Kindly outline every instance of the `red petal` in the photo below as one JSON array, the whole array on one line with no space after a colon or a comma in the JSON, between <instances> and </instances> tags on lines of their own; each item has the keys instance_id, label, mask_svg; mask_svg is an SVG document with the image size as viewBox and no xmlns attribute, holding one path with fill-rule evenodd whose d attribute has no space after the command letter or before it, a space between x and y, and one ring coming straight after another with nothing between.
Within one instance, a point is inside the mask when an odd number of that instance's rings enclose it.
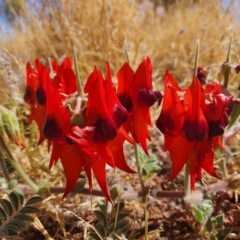
<instances>
[{"instance_id":1,"label":"red petal","mask_svg":"<svg viewBox=\"0 0 240 240\"><path fill-rule=\"evenodd\" d=\"M174 78L170 75L168 71L166 71L164 78L164 96L162 110L159 117L156 122L156 125L160 131L164 134L172 135L173 136L177 136L182 134L182 126L184 119L184 113L185 111L182 103L179 97L179 94L184 96L184 95L186 91L179 88L178 84L177 83Z\"/></svg>"},{"instance_id":2,"label":"red petal","mask_svg":"<svg viewBox=\"0 0 240 240\"><path fill-rule=\"evenodd\" d=\"M182 131L185 138L190 141L195 141L193 140L201 141L209 136L208 135L209 129L208 124L205 118L202 107L204 106L204 99L205 101L204 91L200 82L197 77L195 77L192 82L190 86L186 91L184 99L184 104L185 108L187 107L186 111L185 112L185 118Z\"/></svg>"},{"instance_id":3,"label":"red petal","mask_svg":"<svg viewBox=\"0 0 240 240\"><path fill-rule=\"evenodd\" d=\"M25 102L29 103L27 104L35 105L36 103L36 93L39 83L38 78L36 73L31 66L32 65L28 62L26 66L26 89L24 97Z\"/></svg>"},{"instance_id":4,"label":"red petal","mask_svg":"<svg viewBox=\"0 0 240 240\"><path fill-rule=\"evenodd\" d=\"M105 98L106 94L104 86L104 81L101 73L97 73L95 69L94 71L89 77L85 86L85 92L89 92L88 99L88 100L86 112L86 125L89 126L93 126L101 117L101 119L105 119L108 117L110 117L108 111L108 109Z\"/></svg>"},{"instance_id":5,"label":"red petal","mask_svg":"<svg viewBox=\"0 0 240 240\"><path fill-rule=\"evenodd\" d=\"M98 161L93 161L92 164L92 169L96 179L101 189L107 198L111 203L113 203L108 190L106 179L106 172L105 170L106 164L102 159Z\"/></svg>"},{"instance_id":6,"label":"red petal","mask_svg":"<svg viewBox=\"0 0 240 240\"><path fill-rule=\"evenodd\" d=\"M151 61L149 57L146 57L140 65L136 71L132 84L131 89L131 95L133 103L133 104L136 108L138 105L138 94L141 89L145 89L152 90L152 66Z\"/></svg>"},{"instance_id":7,"label":"red petal","mask_svg":"<svg viewBox=\"0 0 240 240\"><path fill-rule=\"evenodd\" d=\"M65 144L64 143L63 148L61 155L61 160L64 170L66 178L66 188L63 198L72 190L76 183L79 177L83 165L80 158L77 147L73 145Z\"/></svg>"},{"instance_id":8,"label":"red petal","mask_svg":"<svg viewBox=\"0 0 240 240\"><path fill-rule=\"evenodd\" d=\"M127 110L123 107L118 98L113 86L110 68L110 66L108 62L106 62L107 72L107 74L105 82L104 81L106 91L106 95L108 110L111 116L116 124L117 127L120 127L123 123L127 121L128 115L128 114Z\"/></svg>"},{"instance_id":9,"label":"red petal","mask_svg":"<svg viewBox=\"0 0 240 240\"><path fill-rule=\"evenodd\" d=\"M29 125L32 121L33 120L35 121L38 127L40 137L39 135L39 138L38 145L42 143L43 142L45 138L42 132L43 127L45 122L46 116L46 111L45 106L43 106L36 104L35 106L31 106L31 113L28 121Z\"/></svg>"},{"instance_id":10,"label":"red petal","mask_svg":"<svg viewBox=\"0 0 240 240\"><path fill-rule=\"evenodd\" d=\"M121 103L126 109L129 113L130 112L133 110L133 106L132 101L130 94L131 85L134 77L134 72L131 68L127 62L122 66L122 67L117 74L118 84L117 94L119 99Z\"/></svg>"},{"instance_id":11,"label":"red petal","mask_svg":"<svg viewBox=\"0 0 240 240\"><path fill-rule=\"evenodd\" d=\"M118 133L116 137L111 141L108 144L110 147L114 160L116 167L126 172L131 173L137 173L134 171L130 168L129 167L126 162L123 150L123 146L124 138Z\"/></svg>"},{"instance_id":12,"label":"red petal","mask_svg":"<svg viewBox=\"0 0 240 240\"><path fill-rule=\"evenodd\" d=\"M105 162L111 167L115 169L115 164L113 156L111 150L108 145L108 143L98 143L96 144L95 145L95 146L102 159L104 159Z\"/></svg>"},{"instance_id":13,"label":"red petal","mask_svg":"<svg viewBox=\"0 0 240 240\"><path fill-rule=\"evenodd\" d=\"M169 181L170 181L176 177L176 176L182 169L187 160L192 153L194 144L191 142L189 142L180 136L178 137L173 137L168 135L164 135L165 141L165 150L168 150L170 154L172 162L172 171L171 175L168 180Z\"/></svg>"},{"instance_id":14,"label":"red petal","mask_svg":"<svg viewBox=\"0 0 240 240\"><path fill-rule=\"evenodd\" d=\"M123 126L121 126L118 131L118 135L121 134L123 138L129 142L129 143L134 144L135 144L135 142L127 133Z\"/></svg>"},{"instance_id":15,"label":"red petal","mask_svg":"<svg viewBox=\"0 0 240 240\"><path fill-rule=\"evenodd\" d=\"M117 74L118 84L117 94L119 95L124 94L128 94L130 93L130 89L132 81L134 76L134 72L128 63L127 61L118 72Z\"/></svg>"},{"instance_id":16,"label":"red petal","mask_svg":"<svg viewBox=\"0 0 240 240\"><path fill-rule=\"evenodd\" d=\"M39 84L36 94L36 98L37 102L41 105L45 105L46 103L46 95L47 83L47 79L49 79L49 70L38 60L40 59L36 59L35 64L38 72Z\"/></svg>"},{"instance_id":17,"label":"red petal","mask_svg":"<svg viewBox=\"0 0 240 240\"><path fill-rule=\"evenodd\" d=\"M148 125L145 119L142 114L141 109L138 108L134 110L133 115L133 130L132 135L134 139L138 144L139 142L141 146L147 155L148 155L148 150L146 140L149 136L148 127Z\"/></svg>"},{"instance_id":18,"label":"red petal","mask_svg":"<svg viewBox=\"0 0 240 240\"><path fill-rule=\"evenodd\" d=\"M60 158L63 147L63 145L62 144L54 143L53 144L52 151L50 161L49 168L50 170L54 163L55 165L58 160Z\"/></svg>"}]
</instances>

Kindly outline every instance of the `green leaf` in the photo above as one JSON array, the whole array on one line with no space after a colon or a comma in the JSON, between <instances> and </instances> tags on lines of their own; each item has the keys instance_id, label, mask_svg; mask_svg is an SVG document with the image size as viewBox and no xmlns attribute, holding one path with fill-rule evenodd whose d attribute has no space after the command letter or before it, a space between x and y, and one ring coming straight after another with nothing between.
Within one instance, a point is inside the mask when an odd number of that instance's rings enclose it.
<instances>
[{"instance_id":1,"label":"green leaf","mask_svg":"<svg viewBox=\"0 0 240 240\"><path fill-rule=\"evenodd\" d=\"M73 193L78 194L76 193L80 193L83 189L87 181L87 180L85 177L84 179L78 180L76 184L75 185L74 190L73 188Z\"/></svg>"},{"instance_id":2,"label":"green leaf","mask_svg":"<svg viewBox=\"0 0 240 240\"><path fill-rule=\"evenodd\" d=\"M0 236L3 237L7 236L8 235L8 231L7 230L3 231L5 230L0 230Z\"/></svg>"},{"instance_id":3,"label":"green leaf","mask_svg":"<svg viewBox=\"0 0 240 240\"><path fill-rule=\"evenodd\" d=\"M14 219L22 221L30 222L34 222L34 219L32 217L25 214L17 214L14 218Z\"/></svg>"},{"instance_id":4,"label":"green leaf","mask_svg":"<svg viewBox=\"0 0 240 240\"><path fill-rule=\"evenodd\" d=\"M102 223L105 228L106 228L106 224L107 222L105 214L101 211L97 210L93 211L93 212L97 218L100 223Z\"/></svg>"},{"instance_id":5,"label":"green leaf","mask_svg":"<svg viewBox=\"0 0 240 240\"><path fill-rule=\"evenodd\" d=\"M213 223L215 229L221 228L223 226L224 220L224 214L219 214L221 215L218 215L212 219L212 223Z\"/></svg>"},{"instance_id":6,"label":"green leaf","mask_svg":"<svg viewBox=\"0 0 240 240\"><path fill-rule=\"evenodd\" d=\"M107 213L107 209L105 203L99 200L96 201L96 202L98 206L105 215L106 217Z\"/></svg>"},{"instance_id":7,"label":"green leaf","mask_svg":"<svg viewBox=\"0 0 240 240\"><path fill-rule=\"evenodd\" d=\"M9 218L12 214L12 207L10 203L10 202L5 199L0 199L0 204L2 205L3 209Z\"/></svg>"},{"instance_id":8,"label":"green leaf","mask_svg":"<svg viewBox=\"0 0 240 240\"><path fill-rule=\"evenodd\" d=\"M110 195L113 201L114 200L117 198L118 198L120 191L121 193L121 189L120 185L115 185L110 191Z\"/></svg>"},{"instance_id":9,"label":"green leaf","mask_svg":"<svg viewBox=\"0 0 240 240\"><path fill-rule=\"evenodd\" d=\"M118 215L117 222L120 222L125 219L125 218L130 216L130 214L128 213L121 213ZM114 224L115 220L116 217L112 218L110 221L110 225L113 224Z\"/></svg>"},{"instance_id":10,"label":"green leaf","mask_svg":"<svg viewBox=\"0 0 240 240\"><path fill-rule=\"evenodd\" d=\"M6 224L6 226L5 224L3 228L9 230L19 231L20 230L20 226L17 224L13 222L13 223L10 222Z\"/></svg>"},{"instance_id":11,"label":"green leaf","mask_svg":"<svg viewBox=\"0 0 240 240\"><path fill-rule=\"evenodd\" d=\"M7 231L7 235L5 236L10 236L10 237L14 236L18 236L18 233L16 231L9 229Z\"/></svg>"},{"instance_id":12,"label":"green leaf","mask_svg":"<svg viewBox=\"0 0 240 240\"><path fill-rule=\"evenodd\" d=\"M105 237L105 230L104 226L100 223L99 223L95 225L95 228L102 237Z\"/></svg>"},{"instance_id":13,"label":"green leaf","mask_svg":"<svg viewBox=\"0 0 240 240\"><path fill-rule=\"evenodd\" d=\"M20 229L21 228L26 228L26 223L24 221L20 220L19 220L14 217L10 222L10 223L14 223L18 225Z\"/></svg>"},{"instance_id":14,"label":"green leaf","mask_svg":"<svg viewBox=\"0 0 240 240\"><path fill-rule=\"evenodd\" d=\"M91 239L96 240L103 240L94 232L92 232L88 234L91 236Z\"/></svg>"},{"instance_id":15,"label":"green leaf","mask_svg":"<svg viewBox=\"0 0 240 240\"><path fill-rule=\"evenodd\" d=\"M142 171L142 175L144 179L148 178L154 173L158 172L161 168L159 165L158 161L155 156L151 152L149 158L141 148L139 151L140 164Z\"/></svg>"},{"instance_id":16,"label":"green leaf","mask_svg":"<svg viewBox=\"0 0 240 240\"><path fill-rule=\"evenodd\" d=\"M211 233L212 229L212 222L210 216L207 220L207 221L205 225L205 230L210 233Z\"/></svg>"},{"instance_id":17,"label":"green leaf","mask_svg":"<svg viewBox=\"0 0 240 240\"><path fill-rule=\"evenodd\" d=\"M6 190L5 192L6 192L8 196L15 211L16 211L18 210L20 206L19 205L19 200L17 195L18 194L10 190Z\"/></svg>"},{"instance_id":18,"label":"green leaf","mask_svg":"<svg viewBox=\"0 0 240 240\"><path fill-rule=\"evenodd\" d=\"M5 221L7 218L5 211L0 207L0 219L3 221Z\"/></svg>"},{"instance_id":19,"label":"green leaf","mask_svg":"<svg viewBox=\"0 0 240 240\"><path fill-rule=\"evenodd\" d=\"M14 191L17 195L19 199L19 206L22 206L24 201L24 192L23 194L22 190L15 188L14 187Z\"/></svg>"},{"instance_id":20,"label":"green leaf","mask_svg":"<svg viewBox=\"0 0 240 240\"><path fill-rule=\"evenodd\" d=\"M120 213L124 208L125 206L125 202L123 201L122 200L119 204L119 208L118 212ZM118 203L114 205L112 209L112 214L115 215L117 213Z\"/></svg>"},{"instance_id":21,"label":"green leaf","mask_svg":"<svg viewBox=\"0 0 240 240\"><path fill-rule=\"evenodd\" d=\"M19 212L20 214L24 214L37 213L41 211L37 208L33 206L24 206Z\"/></svg>"},{"instance_id":22,"label":"green leaf","mask_svg":"<svg viewBox=\"0 0 240 240\"><path fill-rule=\"evenodd\" d=\"M34 196L28 200L25 205L25 206L32 205L36 203L40 202L44 199L39 196Z\"/></svg>"},{"instance_id":23,"label":"green leaf","mask_svg":"<svg viewBox=\"0 0 240 240\"><path fill-rule=\"evenodd\" d=\"M195 214L197 221L201 223L203 220L203 216L201 211L199 211L201 210L194 206L191 206Z\"/></svg>"},{"instance_id":24,"label":"green leaf","mask_svg":"<svg viewBox=\"0 0 240 240\"><path fill-rule=\"evenodd\" d=\"M120 221L122 222L118 222L116 225L115 233L119 233L117 234L121 233L119 234L123 233L123 229L127 227L127 225L125 221ZM109 232L112 233L114 229L114 224L110 224L109 227Z\"/></svg>"},{"instance_id":25,"label":"green leaf","mask_svg":"<svg viewBox=\"0 0 240 240\"><path fill-rule=\"evenodd\" d=\"M225 240L230 232L231 232L231 229L226 229L219 231L216 235L217 239L220 240Z\"/></svg>"}]
</instances>

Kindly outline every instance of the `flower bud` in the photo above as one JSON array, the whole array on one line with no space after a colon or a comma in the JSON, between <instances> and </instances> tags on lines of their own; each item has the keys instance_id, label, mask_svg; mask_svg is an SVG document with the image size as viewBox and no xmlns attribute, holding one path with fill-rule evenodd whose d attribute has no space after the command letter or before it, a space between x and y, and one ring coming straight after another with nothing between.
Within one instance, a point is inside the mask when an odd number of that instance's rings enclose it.
<instances>
[{"instance_id":1,"label":"flower bud","mask_svg":"<svg viewBox=\"0 0 240 240\"><path fill-rule=\"evenodd\" d=\"M14 142L15 142L16 145L25 147L25 145L22 139L20 132L20 128L19 123L17 117L13 112L2 106L0 108L0 133L1 133L7 142L9 139Z\"/></svg>"}]
</instances>

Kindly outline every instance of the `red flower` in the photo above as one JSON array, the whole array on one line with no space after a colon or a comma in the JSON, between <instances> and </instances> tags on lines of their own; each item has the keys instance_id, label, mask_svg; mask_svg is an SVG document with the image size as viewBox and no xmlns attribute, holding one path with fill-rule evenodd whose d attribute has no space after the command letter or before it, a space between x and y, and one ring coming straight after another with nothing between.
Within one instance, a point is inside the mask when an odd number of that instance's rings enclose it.
<instances>
[{"instance_id":1,"label":"red flower","mask_svg":"<svg viewBox=\"0 0 240 240\"><path fill-rule=\"evenodd\" d=\"M120 100L124 107L128 110L129 114L128 120L126 124L124 124L126 131L130 131L135 141L140 144L146 153L148 154L146 139L150 137L148 131L148 127L152 125L149 109L158 99L160 105L162 94L158 91L152 91L152 65L150 60L147 56L139 66L135 74L127 62L124 64L117 74L118 84L118 88L117 92L119 100Z\"/></svg>"},{"instance_id":2,"label":"red flower","mask_svg":"<svg viewBox=\"0 0 240 240\"><path fill-rule=\"evenodd\" d=\"M112 81L109 64L107 62L107 73L106 80L103 79L101 72L94 68L93 72L89 77L85 87L85 92L88 93L88 102L83 101L82 104L86 104L80 112L85 123L85 127L81 128L72 124L70 112L64 107L63 102L70 94L72 97L77 90L76 79L75 75L71 67L71 59L65 58L62 64L58 66L56 62L52 63L54 73L50 72L38 61L36 61L38 72L37 75L28 63L27 68L27 88L25 96L25 100L32 106L36 107L36 111L31 111L31 119L38 121L39 108L44 110L43 121L39 125L39 129L43 135L52 145L52 152L50 162L50 168L60 159L62 163L66 177L66 188L64 197L73 189L83 167L89 180L89 187L91 192L92 186L92 179L91 172L92 170L101 189L109 200L111 201L107 186L105 166L107 164L113 168L117 167L125 171L132 173L134 172L128 166L124 157L123 150L123 143L125 139L134 144L132 139L127 134L122 125L127 119L128 115L127 111L120 102L116 94Z\"/></svg>"},{"instance_id":3,"label":"red flower","mask_svg":"<svg viewBox=\"0 0 240 240\"><path fill-rule=\"evenodd\" d=\"M42 128L44 124L46 115L45 105L46 101L46 80L49 75L49 72L44 65L43 66L37 58L35 62L37 70L37 74L32 68L30 63L27 63L26 68L26 89L24 97L25 102L26 102L31 105L31 113L29 117L28 123L30 124L33 120L35 121L38 127L40 136L39 139L38 144L40 144L44 141L45 137L42 133Z\"/></svg>"},{"instance_id":4,"label":"red flower","mask_svg":"<svg viewBox=\"0 0 240 240\"><path fill-rule=\"evenodd\" d=\"M194 189L196 175L200 180L202 179L201 170L202 168L211 175L218 178L213 168L214 150L217 146L223 148L219 137L223 132L224 128L226 125L226 107L231 99L231 97L228 97L222 94L218 83L214 83L213 85L208 84L205 90L203 89L199 80L195 77L189 88L185 89L181 89L167 70L164 79L164 97L162 111L156 123L157 126L164 135L165 140L164 149L165 151L169 151L172 161L172 172L169 181L173 179L181 170L188 159L190 163L191 188Z\"/></svg>"},{"instance_id":5,"label":"red flower","mask_svg":"<svg viewBox=\"0 0 240 240\"><path fill-rule=\"evenodd\" d=\"M132 143L134 142L127 134L122 125L127 119L128 114L126 110L119 101L113 86L109 65L107 61L107 75L105 81L100 71L95 67L88 79L84 90L88 95L88 100L86 109L85 124L87 126L91 126L95 127L95 131L93 134L92 140L101 158L101 171L104 169L104 173L98 170L101 177L98 182L102 190L106 192L105 168L106 164L114 168L116 167L127 172L134 173L134 171L129 168L126 162L123 151L123 143L125 139Z\"/></svg>"}]
</instances>

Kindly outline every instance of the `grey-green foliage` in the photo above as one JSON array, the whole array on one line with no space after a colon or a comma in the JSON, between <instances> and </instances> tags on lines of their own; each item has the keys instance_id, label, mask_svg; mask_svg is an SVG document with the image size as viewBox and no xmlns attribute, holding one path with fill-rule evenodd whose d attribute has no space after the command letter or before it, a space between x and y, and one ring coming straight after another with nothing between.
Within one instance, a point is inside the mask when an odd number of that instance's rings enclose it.
<instances>
[{"instance_id":1,"label":"grey-green foliage","mask_svg":"<svg viewBox=\"0 0 240 240\"><path fill-rule=\"evenodd\" d=\"M139 148L139 157L142 174L142 177L146 179L147 178L148 178L154 173L158 172L161 168L159 165L159 162L155 155L154 155L150 152L148 157L143 150Z\"/></svg>"},{"instance_id":2,"label":"grey-green foliage","mask_svg":"<svg viewBox=\"0 0 240 240\"><path fill-rule=\"evenodd\" d=\"M230 232L231 232L231 229L227 229L223 228L224 222L224 214L220 214L214 217L211 217L212 214L214 209L213 208L213 204L211 200L204 200L199 207L193 206L192 207L193 210L195 214L197 221L203 225L205 233L209 235L209 239L212 240L225 240Z\"/></svg>"},{"instance_id":3,"label":"grey-green foliage","mask_svg":"<svg viewBox=\"0 0 240 240\"><path fill-rule=\"evenodd\" d=\"M35 196L31 198L23 205L24 199L24 195L22 191L18 189L13 189L15 190L7 190L6 193L8 196L9 200L4 199L0 199L0 237L11 237L16 236L19 234L17 232L22 229L26 227L26 222L33 222L34 220L31 216L27 215L33 213L38 213L40 210L32 205L41 201L42 201L42 198L38 196Z\"/></svg>"},{"instance_id":4,"label":"grey-green foliage","mask_svg":"<svg viewBox=\"0 0 240 240\"><path fill-rule=\"evenodd\" d=\"M107 214L107 207L105 203L101 201L97 201L97 206L98 204L99 210L92 211L96 217L98 221L98 223L94 226L98 234L96 232L92 231L90 233L91 239L96 240L106 239L106 237L111 236L115 236L123 234L126 229L128 226L127 222L127 218L131 214L122 212L125 206L125 205L124 201L120 201L119 204L114 205L110 214ZM97 235L100 234L101 238ZM115 227L115 223L116 221L116 225Z\"/></svg>"}]
</instances>

